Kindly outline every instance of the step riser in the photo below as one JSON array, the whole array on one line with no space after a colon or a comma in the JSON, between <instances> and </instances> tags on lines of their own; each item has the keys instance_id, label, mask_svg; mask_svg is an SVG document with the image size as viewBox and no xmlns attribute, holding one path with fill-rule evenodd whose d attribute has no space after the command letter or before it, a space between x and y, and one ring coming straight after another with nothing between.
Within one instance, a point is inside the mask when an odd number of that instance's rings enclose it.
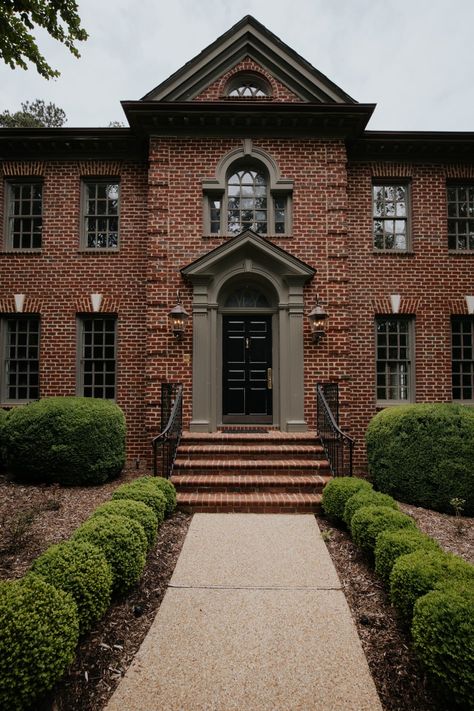
<instances>
[{"instance_id":1,"label":"step riser","mask_svg":"<svg viewBox=\"0 0 474 711\"><path fill-rule=\"evenodd\" d=\"M197 447L205 445L214 445L217 447L228 446L235 446L259 448L262 444L270 446L293 445L297 447L300 445L307 447L315 447L319 449L321 446L320 442L314 438L299 439L295 441L282 441L282 437L265 437L265 439L253 439L248 437L241 437L235 435L231 436L209 440L186 438L181 440L182 445L186 446Z\"/></svg>"},{"instance_id":2,"label":"step riser","mask_svg":"<svg viewBox=\"0 0 474 711\"><path fill-rule=\"evenodd\" d=\"M179 509L189 513L249 513L272 514L306 514L319 513L321 510L321 504L301 504L297 506L279 506L262 504L246 505L218 505L212 504L208 506L200 504L190 505L186 505L178 503Z\"/></svg>"},{"instance_id":3,"label":"step riser","mask_svg":"<svg viewBox=\"0 0 474 711\"><path fill-rule=\"evenodd\" d=\"M227 476L238 474L242 476L253 476L258 472L263 473L269 476L307 476L313 474L319 476L330 476L330 472L329 468L299 468L291 466L287 467L262 469L236 467L232 468L220 467L213 470L206 468L197 468L191 467L181 468L175 464L173 474L178 477L181 475L192 476L214 476L217 478L222 475Z\"/></svg>"},{"instance_id":4,"label":"step riser","mask_svg":"<svg viewBox=\"0 0 474 711\"><path fill-rule=\"evenodd\" d=\"M177 492L180 493L245 493L268 493L322 493L323 485L306 485L302 486L284 485L268 486L270 485L260 485L262 486L231 484L223 485L215 484L217 485L197 486L189 485L176 485Z\"/></svg>"},{"instance_id":5,"label":"step riser","mask_svg":"<svg viewBox=\"0 0 474 711\"><path fill-rule=\"evenodd\" d=\"M211 460L216 459L229 461L237 459L243 460L270 459L268 460L281 459L301 460L314 459L316 462L324 459L324 454L321 452L301 452L275 451L270 453L264 452L258 449L245 451L241 450L237 452L229 452L221 449L213 452L205 452L197 449L192 452L180 452L180 459L197 460L207 458Z\"/></svg>"}]
</instances>

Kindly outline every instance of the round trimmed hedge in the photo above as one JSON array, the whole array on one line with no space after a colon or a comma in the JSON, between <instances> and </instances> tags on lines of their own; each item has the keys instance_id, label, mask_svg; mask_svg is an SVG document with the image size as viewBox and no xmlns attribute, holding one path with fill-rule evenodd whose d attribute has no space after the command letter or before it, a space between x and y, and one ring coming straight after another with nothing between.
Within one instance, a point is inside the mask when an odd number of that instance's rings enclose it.
<instances>
[{"instance_id":1,"label":"round trimmed hedge","mask_svg":"<svg viewBox=\"0 0 474 711\"><path fill-rule=\"evenodd\" d=\"M143 502L153 510L157 517L159 526L164 521L166 506L166 499L164 493L155 486L146 481L140 479L119 486L114 492L112 496L112 500L134 500Z\"/></svg>"},{"instance_id":2,"label":"round trimmed hedge","mask_svg":"<svg viewBox=\"0 0 474 711\"><path fill-rule=\"evenodd\" d=\"M437 551L431 551L422 549L399 557L394 564L390 577L390 594L391 600L406 623L411 623L414 605L416 600L447 581L468 581L474 585L474 567L459 557L441 550Z\"/></svg>"},{"instance_id":3,"label":"round trimmed hedge","mask_svg":"<svg viewBox=\"0 0 474 711\"><path fill-rule=\"evenodd\" d=\"M105 503L101 505L95 510L90 518L93 519L99 516L121 515L134 520L141 524L145 532L147 539L147 545L148 549L152 548L156 541L158 528L158 519L155 513L151 508L141 501L137 501L129 499L117 499Z\"/></svg>"},{"instance_id":4,"label":"round trimmed hedge","mask_svg":"<svg viewBox=\"0 0 474 711\"><path fill-rule=\"evenodd\" d=\"M417 600L414 607L412 630L413 643L418 657L432 677L440 686L447 701L452 702L453 697L462 708L474 709L474 584L467 584L452 582L445 585L440 589L430 592Z\"/></svg>"},{"instance_id":5,"label":"round trimmed hedge","mask_svg":"<svg viewBox=\"0 0 474 711\"><path fill-rule=\"evenodd\" d=\"M5 449L4 445L5 441L5 434L4 432L7 419L9 412L0 407L0 469L3 469L5 465Z\"/></svg>"},{"instance_id":6,"label":"round trimmed hedge","mask_svg":"<svg viewBox=\"0 0 474 711\"><path fill-rule=\"evenodd\" d=\"M111 569L112 577L112 593L123 593L138 581L144 568L146 560L147 540L143 527L137 522L123 516L115 515L101 516L89 519L77 529L73 535L72 540L86 540L102 550Z\"/></svg>"},{"instance_id":7,"label":"round trimmed hedge","mask_svg":"<svg viewBox=\"0 0 474 711\"><path fill-rule=\"evenodd\" d=\"M52 546L36 559L32 566L32 571L48 583L72 596L77 606L80 633L84 634L102 617L110 604L112 584L112 576L111 571L103 552L97 547L85 541L67 541Z\"/></svg>"},{"instance_id":8,"label":"round trimmed hedge","mask_svg":"<svg viewBox=\"0 0 474 711\"><path fill-rule=\"evenodd\" d=\"M16 479L36 483L58 482L67 486L100 484L119 475L125 463L125 439L126 429L124 414L116 404L106 400L77 397L54 397L40 400L11 410L4 428L7 468Z\"/></svg>"},{"instance_id":9,"label":"round trimmed hedge","mask_svg":"<svg viewBox=\"0 0 474 711\"><path fill-rule=\"evenodd\" d=\"M348 499L344 508L343 520L350 529L353 516L358 509L367 506L384 506L395 510L399 510L398 505L392 497L382 493L371 490L370 491L362 490Z\"/></svg>"},{"instance_id":10,"label":"round trimmed hedge","mask_svg":"<svg viewBox=\"0 0 474 711\"><path fill-rule=\"evenodd\" d=\"M388 586L392 569L397 559L401 556L421 549L426 550L440 550L440 546L436 541L417 529L406 528L393 531L383 531L377 538L375 549L375 569L377 573Z\"/></svg>"},{"instance_id":11,"label":"round trimmed hedge","mask_svg":"<svg viewBox=\"0 0 474 711\"><path fill-rule=\"evenodd\" d=\"M415 523L412 518L401 512L385 506L365 506L360 508L354 513L351 523L351 534L354 542L366 553L373 553L376 543L377 537L382 531L393 530L404 528L411 528L415 529Z\"/></svg>"},{"instance_id":12,"label":"round trimmed hedge","mask_svg":"<svg viewBox=\"0 0 474 711\"><path fill-rule=\"evenodd\" d=\"M79 627L76 605L70 595L54 587L35 575L31 574L21 580L0 582L0 708L15 711L30 707L36 698L53 687L73 660L78 639Z\"/></svg>"},{"instance_id":13,"label":"round trimmed hedge","mask_svg":"<svg viewBox=\"0 0 474 711\"><path fill-rule=\"evenodd\" d=\"M436 510L452 513L451 499L459 498L465 501L464 510L465 515L474 515L474 408L455 404L416 404L385 409L377 414L369 424L366 435L369 475L376 488L406 502Z\"/></svg>"},{"instance_id":14,"label":"round trimmed hedge","mask_svg":"<svg viewBox=\"0 0 474 711\"><path fill-rule=\"evenodd\" d=\"M326 515L332 519L338 521L342 521L346 503L350 497L361 491L372 491L372 485L365 480L355 477L339 477L333 479L326 484L323 490L322 497L322 506Z\"/></svg>"},{"instance_id":15,"label":"round trimmed hedge","mask_svg":"<svg viewBox=\"0 0 474 711\"><path fill-rule=\"evenodd\" d=\"M175 511L177 503L176 489L172 483L168 479L161 477L143 476L136 480L136 482L143 482L150 483L153 485L164 494L166 501L166 509L165 514L168 518Z\"/></svg>"}]
</instances>

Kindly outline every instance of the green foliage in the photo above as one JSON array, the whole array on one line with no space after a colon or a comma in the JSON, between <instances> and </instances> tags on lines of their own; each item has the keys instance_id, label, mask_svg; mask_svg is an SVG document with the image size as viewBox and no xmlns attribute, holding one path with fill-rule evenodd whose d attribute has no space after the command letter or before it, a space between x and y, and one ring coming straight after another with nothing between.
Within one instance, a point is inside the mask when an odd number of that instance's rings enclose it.
<instances>
[{"instance_id":1,"label":"green foliage","mask_svg":"<svg viewBox=\"0 0 474 711\"><path fill-rule=\"evenodd\" d=\"M30 706L39 695L52 688L73 660L79 629L76 605L70 595L55 588L34 575L29 575L24 579L0 583L0 708L10 711L18 711Z\"/></svg>"},{"instance_id":2,"label":"green foliage","mask_svg":"<svg viewBox=\"0 0 474 711\"><path fill-rule=\"evenodd\" d=\"M429 550L441 550L437 542L417 529L406 528L394 531L384 531L378 535L375 550L375 569L377 573L383 580L388 585L393 566L397 559L402 555L408 554L420 549Z\"/></svg>"},{"instance_id":3,"label":"green foliage","mask_svg":"<svg viewBox=\"0 0 474 711\"><path fill-rule=\"evenodd\" d=\"M33 563L32 571L36 574L55 587L71 594L77 606L80 633L84 634L101 618L110 604L112 584L112 576L111 571L103 552L95 546L85 541L67 541L60 544L51 546Z\"/></svg>"},{"instance_id":4,"label":"green foliage","mask_svg":"<svg viewBox=\"0 0 474 711\"><path fill-rule=\"evenodd\" d=\"M164 493L153 484L147 481L140 479L135 480L135 481L121 485L114 492L112 496L112 500L130 499L143 502L153 510L157 516L159 526L163 521L165 516L166 504L166 499Z\"/></svg>"},{"instance_id":5,"label":"green foliage","mask_svg":"<svg viewBox=\"0 0 474 711\"><path fill-rule=\"evenodd\" d=\"M21 105L21 111L16 111L14 114L7 110L0 113L0 127L9 128L23 128L62 127L66 121L66 115L63 110L52 103L46 104L44 100L37 99L33 102L23 102Z\"/></svg>"},{"instance_id":6,"label":"green foliage","mask_svg":"<svg viewBox=\"0 0 474 711\"><path fill-rule=\"evenodd\" d=\"M361 490L370 492L373 486L363 479L352 477L339 477L333 479L327 483L323 490L322 499L322 506L325 514L333 520L342 521L344 512L344 508L348 499Z\"/></svg>"},{"instance_id":7,"label":"green foliage","mask_svg":"<svg viewBox=\"0 0 474 711\"><path fill-rule=\"evenodd\" d=\"M119 407L114 403L101 399L74 397L54 397L43 399L15 409L10 412L4 428L7 466L14 478L35 483L42 482L46 483L57 482L69 486L99 484L119 475L125 463L125 418Z\"/></svg>"},{"instance_id":8,"label":"green foliage","mask_svg":"<svg viewBox=\"0 0 474 711\"><path fill-rule=\"evenodd\" d=\"M350 529L351 525L352 517L359 508L366 506L384 506L393 509L398 510L398 506L393 498L385 494L371 490L369 491L364 490L355 494L348 499L344 508L343 520Z\"/></svg>"},{"instance_id":9,"label":"green foliage","mask_svg":"<svg viewBox=\"0 0 474 711\"><path fill-rule=\"evenodd\" d=\"M417 600L414 607L412 629L413 643L418 656L427 670L440 687L447 702L446 708L451 705L453 697L462 708L474 709L474 584L450 583L437 590L430 592Z\"/></svg>"},{"instance_id":10,"label":"green foliage","mask_svg":"<svg viewBox=\"0 0 474 711\"><path fill-rule=\"evenodd\" d=\"M175 511L177 502L176 490L173 484L167 478L159 477L144 476L135 480L135 482L143 482L151 484L164 494L166 501L166 510L165 512L166 516L170 516Z\"/></svg>"},{"instance_id":11,"label":"green foliage","mask_svg":"<svg viewBox=\"0 0 474 711\"><path fill-rule=\"evenodd\" d=\"M39 28L44 29L50 37L65 45L68 50L76 57L80 56L75 43L86 40L88 36L86 31L81 26L81 20L77 13L77 2L73 0L2 0L0 7L0 58L13 69L18 66L24 69L28 68L28 61L34 65L40 75L47 79L59 76L60 72L52 68L46 61L39 49L31 30Z\"/></svg>"},{"instance_id":12,"label":"green foliage","mask_svg":"<svg viewBox=\"0 0 474 711\"><path fill-rule=\"evenodd\" d=\"M412 518L401 512L385 506L370 505L361 507L354 513L351 523L351 534L354 542L366 553L372 553L375 548L377 537L382 531L395 530L403 528L415 528L415 524Z\"/></svg>"},{"instance_id":13,"label":"green foliage","mask_svg":"<svg viewBox=\"0 0 474 711\"><path fill-rule=\"evenodd\" d=\"M392 602L397 608L404 621L409 624L412 618L414 605L416 600L447 581L470 581L474 584L474 567L462 559L452 554L448 554L441 550L437 551L431 551L422 549L399 557L394 564L390 577L390 594Z\"/></svg>"},{"instance_id":14,"label":"green foliage","mask_svg":"<svg viewBox=\"0 0 474 711\"><path fill-rule=\"evenodd\" d=\"M369 469L370 476L376 488L401 500L428 508L451 513L450 501L454 498L465 500L464 515L474 515L474 408L455 404L419 404L386 409L377 414L370 423L366 435Z\"/></svg>"},{"instance_id":15,"label":"green foliage","mask_svg":"<svg viewBox=\"0 0 474 711\"><path fill-rule=\"evenodd\" d=\"M4 432L7 418L9 413L5 409L0 408L0 471L4 468L5 464L5 460L4 441L5 436Z\"/></svg>"},{"instance_id":16,"label":"green foliage","mask_svg":"<svg viewBox=\"0 0 474 711\"><path fill-rule=\"evenodd\" d=\"M124 516L134 520L141 524L145 532L147 539L147 545L148 549L152 548L156 541L158 528L158 518L154 511L147 505L141 501L126 499L117 499L105 503L98 507L93 513L91 517L117 515Z\"/></svg>"},{"instance_id":17,"label":"green foliage","mask_svg":"<svg viewBox=\"0 0 474 711\"><path fill-rule=\"evenodd\" d=\"M137 522L123 516L115 515L101 516L89 519L77 529L71 540L83 540L88 541L102 550L111 569L112 577L112 593L123 593L138 581L145 565L146 560L147 540L143 527Z\"/></svg>"}]
</instances>

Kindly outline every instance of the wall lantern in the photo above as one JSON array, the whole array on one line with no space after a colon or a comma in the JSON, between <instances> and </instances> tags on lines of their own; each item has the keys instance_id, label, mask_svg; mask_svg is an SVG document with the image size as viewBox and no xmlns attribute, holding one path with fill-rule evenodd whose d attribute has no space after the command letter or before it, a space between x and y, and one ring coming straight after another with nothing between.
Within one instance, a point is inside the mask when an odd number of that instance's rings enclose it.
<instances>
[{"instance_id":1,"label":"wall lantern","mask_svg":"<svg viewBox=\"0 0 474 711\"><path fill-rule=\"evenodd\" d=\"M316 305L308 315L310 321L311 327L312 343L317 344L321 341L325 334L325 322L328 317L328 315L321 304L317 301Z\"/></svg>"},{"instance_id":2,"label":"wall lantern","mask_svg":"<svg viewBox=\"0 0 474 711\"><path fill-rule=\"evenodd\" d=\"M168 315L171 320L172 332L177 341L182 340L184 333L186 325L186 321L189 319L189 315L181 304L179 291L177 297L177 303L171 310Z\"/></svg>"}]
</instances>

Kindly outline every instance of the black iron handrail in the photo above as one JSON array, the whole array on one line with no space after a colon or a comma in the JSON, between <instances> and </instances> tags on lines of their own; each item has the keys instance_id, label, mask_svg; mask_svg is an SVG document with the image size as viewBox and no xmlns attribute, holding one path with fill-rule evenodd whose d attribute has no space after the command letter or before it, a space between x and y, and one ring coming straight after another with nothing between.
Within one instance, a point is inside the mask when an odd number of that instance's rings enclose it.
<instances>
[{"instance_id":1,"label":"black iron handrail","mask_svg":"<svg viewBox=\"0 0 474 711\"><path fill-rule=\"evenodd\" d=\"M333 476L352 476L354 440L340 429L338 422L339 415L338 383L318 383L316 387L317 407L317 427L330 467Z\"/></svg>"},{"instance_id":2,"label":"black iron handrail","mask_svg":"<svg viewBox=\"0 0 474 711\"><path fill-rule=\"evenodd\" d=\"M182 412L183 388L181 384L171 383L163 383L162 388L161 425L162 429L161 433L152 440L153 452L153 469L155 477L159 475L167 479L171 476L178 446L181 440L182 428ZM161 466L159 473L158 454L161 450Z\"/></svg>"}]
</instances>

